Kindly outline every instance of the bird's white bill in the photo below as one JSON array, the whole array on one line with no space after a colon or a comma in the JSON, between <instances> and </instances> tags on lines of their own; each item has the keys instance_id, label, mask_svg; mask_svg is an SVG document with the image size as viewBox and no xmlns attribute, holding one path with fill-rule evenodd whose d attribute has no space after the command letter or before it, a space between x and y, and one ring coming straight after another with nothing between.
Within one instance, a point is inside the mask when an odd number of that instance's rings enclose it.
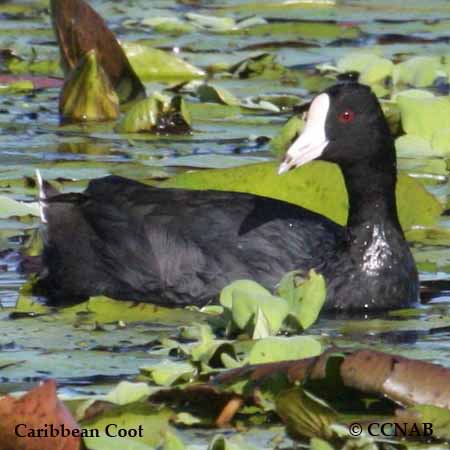
<instances>
[{"instance_id":1,"label":"bird's white bill","mask_svg":"<svg viewBox=\"0 0 450 450\"><path fill-rule=\"evenodd\" d=\"M279 168L278 174L284 173L295 167L298 167L319 157L328 144L328 141L325 132L325 123L329 109L330 101L328 94L323 93L317 96L313 101L308 112L307 120L303 131L290 147L287 152L284 159Z\"/></svg>"}]
</instances>

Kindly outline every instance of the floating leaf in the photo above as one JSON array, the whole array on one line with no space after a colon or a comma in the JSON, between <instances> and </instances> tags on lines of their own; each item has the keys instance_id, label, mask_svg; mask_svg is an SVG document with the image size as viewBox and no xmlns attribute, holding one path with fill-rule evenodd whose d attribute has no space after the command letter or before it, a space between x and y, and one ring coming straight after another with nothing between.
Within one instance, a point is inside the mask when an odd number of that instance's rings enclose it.
<instances>
[{"instance_id":1,"label":"floating leaf","mask_svg":"<svg viewBox=\"0 0 450 450\"><path fill-rule=\"evenodd\" d=\"M67 78L60 95L59 110L61 115L64 120L73 121L102 121L113 120L117 118L119 114L119 99L103 69L98 62L96 52L93 50L84 55L86 56L80 60L79 64Z\"/></svg>"},{"instance_id":2,"label":"floating leaf","mask_svg":"<svg viewBox=\"0 0 450 450\"><path fill-rule=\"evenodd\" d=\"M342 224L346 223L347 213L347 201L343 179L337 166L323 162L317 161L282 176L277 175L277 163L254 164L230 169L208 170L181 174L161 184L161 186L196 189L213 189L242 192L247 192L269 197L275 198L299 205L324 215ZM404 229L408 229L415 225L433 225L442 211L442 207L436 198L425 190L423 186L416 180L404 174L398 176L397 193L400 220Z\"/></svg>"},{"instance_id":3,"label":"floating leaf","mask_svg":"<svg viewBox=\"0 0 450 450\"><path fill-rule=\"evenodd\" d=\"M409 94L402 94L397 96L397 100L401 113L401 119L403 128L405 132L412 135L419 136L429 141L432 140L436 132L450 128L450 97L426 97Z\"/></svg>"},{"instance_id":4,"label":"floating leaf","mask_svg":"<svg viewBox=\"0 0 450 450\"><path fill-rule=\"evenodd\" d=\"M195 30L195 27L189 23L186 22L175 17L168 16L166 17L151 17L144 19L140 22L143 25L149 26L153 28L153 30L159 33L176 34L181 34L193 31Z\"/></svg>"},{"instance_id":5,"label":"floating leaf","mask_svg":"<svg viewBox=\"0 0 450 450\"><path fill-rule=\"evenodd\" d=\"M185 323L185 319L190 318L189 320L201 320L205 317L200 313L184 310L159 307L151 304L117 300L114 300L107 297L100 296L98 297L91 297L88 301L69 307L58 310L60 314L69 319L73 319L82 316L83 320L104 323L119 321L130 322L137 322L145 320L151 321L155 323Z\"/></svg>"},{"instance_id":6,"label":"floating leaf","mask_svg":"<svg viewBox=\"0 0 450 450\"><path fill-rule=\"evenodd\" d=\"M276 411L280 416L286 425L289 432L296 437L317 437L327 439L333 435L330 426L337 421L338 416L336 412L323 401L304 390L299 388L295 388L283 392L277 397L276 404Z\"/></svg>"},{"instance_id":7,"label":"floating leaf","mask_svg":"<svg viewBox=\"0 0 450 450\"><path fill-rule=\"evenodd\" d=\"M82 421L82 427L85 429L94 429L99 430L100 437L92 437L83 440L87 446L96 450L118 449L143 450L148 450L149 447L154 448L163 443L164 435L169 429L169 421L173 413L165 408L157 409L145 402L137 402L129 405L109 407L101 414L102 410L100 408L98 412L92 419ZM125 437L118 437L118 429L130 430L133 434ZM106 436L105 429L109 426L109 433L114 436ZM99 443L105 446L100 447Z\"/></svg>"},{"instance_id":8,"label":"floating leaf","mask_svg":"<svg viewBox=\"0 0 450 450\"><path fill-rule=\"evenodd\" d=\"M279 156L284 156L285 152L302 130L304 126L304 122L299 116L295 115L288 120L280 130L276 136L271 140L270 144L270 148L273 153Z\"/></svg>"},{"instance_id":9,"label":"floating leaf","mask_svg":"<svg viewBox=\"0 0 450 450\"><path fill-rule=\"evenodd\" d=\"M252 280L238 280L229 284L222 289L220 296L220 303L226 308L231 309L233 305L233 295L236 290L239 290L244 296L246 293L255 295L266 296L270 296L271 294L269 291L258 283Z\"/></svg>"},{"instance_id":10,"label":"floating leaf","mask_svg":"<svg viewBox=\"0 0 450 450\"><path fill-rule=\"evenodd\" d=\"M392 75L394 64L389 60L373 53L365 52L352 52L339 59L337 66L337 70L340 72L348 72L355 71L359 73L359 82L370 85L382 82L388 77Z\"/></svg>"},{"instance_id":11,"label":"floating leaf","mask_svg":"<svg viewBox=\"0 0 450 450\"><path fill-rule=\"evenodd\" d=\"M232 105L234 106L239 105L239 100L232 94L228 91L222 88L217 87L207 84L201 84L197 90L197 95L201 102L206 102L219 103L227 105Z\"/></svg>"},{"instance_id":12,"label":"floating leaf","mask_svg":"<svg viewBox=\"0 0 450 450\"><path fill-rule=\"evenodd\" d=\"M4 196L0 196L0 218L9 218L13 216L27 216L25 215L39 216L39 207L36 202L32 203L19 202L13 199Z\"/></svg>"},{"instance_id":13,"label":"floating leaf","mask_svg":"<svg viewBox=\"0 0 450 450\"><path fill-rule=\"evenodd\" d=\"M270 362L294 360L312 357L322 354L322 344L316 339L309 336L298 336L290 337L272 336L263 339L259 339L252 347L248 356L248 360L250 364L257 364Z\"/></svg>"},{"instance_id":14,"label":"floating leaf","mask_svg":"<svg viewBox=\"0 0 450 450\"><path fill-rule=\"evenodd\" d=\"M123 48L132 66L141 79L146 81L157 80L189 80L203 78L205 77L205 72L189 63L174 55L164 51L147 46L143 44L127 42L123 44Z\"/></svg>"},{"instance_id":15,"label":"floating leaf","mask_svg":"<svg viewBox=\"0 0 450 450\"><path fill-rule=\"evenodd\" d=\"M117 405L124 405L136 402L146 400L151 393L151 390L148 384L143 382L139 383L134 383L126 381L121 381L118 385L113 388L105 397L104 395L104 400L113 403Z\"/></svg>"},{"instance_id":16,"label":"floating leaf","mask_svg":"<svg viewBox=\"0 0 450 450\"><path fill-rule=\"evenodd\" d=\"M326 286L325 281L322 275L317 274L312 269L305 280L298 271L287 273L280 282L278 289L278 294L283 298L287 300L290 306L289 315L293 317L301 328L305 330L311 326L317 319L326 299Z\"/></svg>"},{"instance_id":17,"label":"floating leaf","mask_svg":"<svg viewBox=\"0 0 450 450\"><path fill-rule=\"evenodd\" d=\"M450 439L450 410L430 405L419 405L403 410L398 410L396 413L396 420L405 426L408 424L405 428L410 430L407 434L410 437L420 437L425 430L428 430L429 436L435 439Z\"/></svg>"},{"instance_id":18,"label":"floating leaf","mask_svg":"<svg viewBox=\"0 0 450 450\"><path fill-rule=\"evenodd\" d=\"M264 53L251 57L237 63L229 68L229 72L238 78L245 79L259 77L267 79L276 79L280 78L288 73L288 69L276 62L276 56L268 53Z\"/></svg>"},{"instance_id":19,"label":"floating leaf","mask_svg":"<svg viewBox=\"0 0 450 450\"><path fill-rule=\"evenodd\" d=\"M189 362L178 362L167 360L161 362L151 366L144 366L140 368L141 372L147 376L156 384L162 386L170 386L180 381L187 381L195 375L197 371Z\"/></svg>"},{"instance_id":20,"label":"floating leaf","mask_svg":"<svg viewBox=\"0 0 450 450\"><path fill-rule=\"evenodd\" d=\"M310 441L310 449L313 450L334 450L334 447L327 442L323 440L316 437L312 437Z\"/></svg>"},{"instance_id":21,"label":"floating leaf","mask_svg":"<svg viewBox=\"0 0 450 450\"><path fill-rule=\"evenodd\" d=\"M393 81L395 85L401 83L418 88L423 87L431 86L436 78L438 77L442 68L439 57L429 56L416 56L396 65L395 66L393 72Z\"/></svg>"},{"instance_id":22,"label":"floating leaf","mask_svg":"<svg viewBox=\"0 0 450 450\"><path fill-rule=\"evenodd\" d=\"M409 157L412 158L422 158L436 155L439 153L434 151L428 140L422 137L416 135L406 134L401 136L395 140L395 144L396 150L398 157L405 158Z\"/></svg>"},{"instance_id":23,"label":"floating leaf","mask_svg":"<svg viewBox=\"0 0 450 450\"><path fill-rule=\"evenodd\" d=\"M241 330L249 330L251 334L255 334L255 330L258 326L258 333L276 334L281 328L282 324L288 313L288 304L284 299L271 295L271 293L257 283L250 280L237 280L224 288L221 293L220 298L221 304L230 311L234 324ZM266 321L265 331L261 330L261 320Z\"/></svg>"},{"instance_id":24,"label":"floating leaf","mask_svg":"<svg viewBox=\"0 0 450 450\"><path fill-rule=\"evenodd\" d=\"M131 108L124 116L116 127L116 131L120 133L135 133L144 131L158 133L168 133L181 134L188 133L191 129L191 117L188 109L182 97L178 96L171 98L159 94L156 94L135 104Z\"/></svg>"},{"instance_id":25,"label":"floating leaf","mask_svg":"<svg viewBox=\"0 0 450 450\"><path fill-rule=\"evenodd\" d=\"M210 15L204 15L196 13L188 13L184 16L191 22L200 27L211 31L220 32L232 30L236 25L236 23L234 19L230 17L217 17Z\"/></svg>"},{"instance_id":26,"label":"floating leaf","mask_svg":"<svg viewBox=\"0 0 450 450\"><path fill-rule=\"evenodd\" d=\"M0 85L0 95L21 93L26 92L27 92L34 89L34 84L30 81L25 80L21 81L18 81L10 83L6 85Z\"/></svg>"}]
</instances>

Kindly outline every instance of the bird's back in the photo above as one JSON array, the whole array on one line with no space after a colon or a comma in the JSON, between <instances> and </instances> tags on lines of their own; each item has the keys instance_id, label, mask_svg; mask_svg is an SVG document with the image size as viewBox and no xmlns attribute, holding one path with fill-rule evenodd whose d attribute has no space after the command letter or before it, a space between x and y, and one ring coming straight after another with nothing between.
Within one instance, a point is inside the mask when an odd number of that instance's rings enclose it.
<instances>
[{"instance_id":1,"label":"bird's back","mask_svg":"<svg viewBox=\"0 0 450 450\"><path fill-rule=\"evenodd\" d=\"M288 203L243 193L154 188L122 177L111 176L92 181L86 191L78 197L61 195L49 200L46 209L46 248L43 260L48 269L41 283L54 303L80 300L93 295L103 294L118 298L153 302L167 305L204 304L213 299L227 283L237 279L251 278L272 290L285 272L296 269L308 269L319 264L333 249L342 236L342 228L322 216Z\"/></svg>"}]
</instances>

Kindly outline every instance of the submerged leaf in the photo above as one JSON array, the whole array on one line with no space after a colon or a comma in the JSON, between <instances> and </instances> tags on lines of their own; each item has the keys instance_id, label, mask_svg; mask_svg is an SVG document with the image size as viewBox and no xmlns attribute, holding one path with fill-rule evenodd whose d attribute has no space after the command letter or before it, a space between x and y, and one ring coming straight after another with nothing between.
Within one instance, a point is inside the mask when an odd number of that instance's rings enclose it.
<instances>
[{"instance_id":1,"label":"submerged leaf","mask_svg":"<svg viewBox=\"0 0 450 450\"><path fill-rule=\"evenodd\" d=\"M64 120L73 121L102 121L113 120L117 118L119 114L119 99L103 69L100 65L97 58L96 52L93 50L84 55L86 56L80 60L79 64L67 78L60 95L59 110L61 115Z\"/></svg>"}]
</instances>

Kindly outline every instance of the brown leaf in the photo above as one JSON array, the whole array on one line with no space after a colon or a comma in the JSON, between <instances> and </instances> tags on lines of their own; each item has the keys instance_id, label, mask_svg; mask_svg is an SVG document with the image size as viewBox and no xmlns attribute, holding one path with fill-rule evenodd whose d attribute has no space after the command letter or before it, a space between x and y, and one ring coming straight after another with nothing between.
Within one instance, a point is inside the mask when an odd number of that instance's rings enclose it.
<instances>
[{"instance_id":1,"label":"brown leaf","mask_svg":"<svg viewBox=\"0 0 450 450\"><path fill-rule=\"evenodd\" d=\"M40 429L47 430L47 434L51 434L51 427L61 432L63 426L65 430L79 430L79 427L65 406L58 399L56 393L56 384L54 380L49 380L18 399L11 396L3 397L0 401L0 450L81 450L81 438L70 436L66 437L58 436L27 437L27 433Z\"/></svg>"},{"instance_id":2,"label":"brown leaf","mask_svg":"<svg viewBox=\"0 0 450 450\"><path fill-rule=\"evenodd\" d=\"M133 100L145 98L145 88L129 62L117 39L107 26L102 18L86 3L82 0L51 0L51 11L54 29L60 48L63 69L66 75L76 67L83 56L91 50L95 50L98 56L101 65L108 76L122 103Z\"/></svg>"},{"instance_id":3,"label":"brown leaf","mask_svg":"<svg viewBox=\"0 0 450 450\"><path fill-rule=\"evenodd\" d=\"M359 350L347 356L341 366L341 375L346 385L367 392L371 392L386 396L391 399L405 406L427 404L450 409L450 370L439 365L375 351L367 350Z\"/></svg>"},{"instance_id":4,"label":"brown leaf","mask_svg":"<svg viewBox=\"0 0 450 450\"><path fill-rule=\"evenodd\" d=\"M358 350L345 355L340 366L340 373L344 387L357 389L363 392L385 397L406 406L427 404L450 409L450 369L427 362L370 350ZM314 380L325 379L327 362L332 355L337 353L335 348L318 357L292 361L253 365L224 372L214 379L214 384L230 384L244 378L254 382L261 382L266 378L277 373L285 373L291 382L302 381L307 378Z\"/></svg>"}]
</instances>

